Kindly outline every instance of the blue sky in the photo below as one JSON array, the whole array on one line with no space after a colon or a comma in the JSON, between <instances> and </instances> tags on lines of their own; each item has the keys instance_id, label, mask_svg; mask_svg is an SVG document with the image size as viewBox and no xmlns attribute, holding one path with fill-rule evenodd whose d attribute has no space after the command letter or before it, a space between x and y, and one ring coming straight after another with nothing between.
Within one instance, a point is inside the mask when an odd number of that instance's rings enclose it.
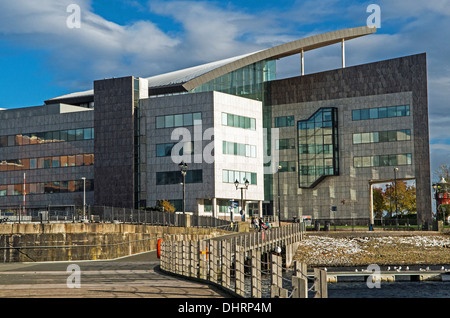
<instances>
[{"instance_id":1,"label":"blue sky","mask_svg":"<svg viewBox=\"0 0 450 318\"><path fill-rule=\"evenodd\" d=\"M346 46L347 66L426 52L428 61L428 90L432 171L440 164L450 164L450 136L448 127L450 120L450 31L450 0L382 0L378 1L334 0L274 1L270 0L226 1L78 0L0 0L0 109L39 105L46 99L73 92L91 89L93 80L104 78L132 75L145 77L255 51L311 35L365 25L369 14L366 10L369 4L378 4L381 10L381 27L376 34L349 41ZM340 47L335 45L305 54L305 72L310 73L340 67ZM295 76L299 71L298 56L282 60L278 65L279 77ZM71 3L80 6L81 28L69 29L66 22L71 13L66 10Z\"/></svg>"}]
</instances>

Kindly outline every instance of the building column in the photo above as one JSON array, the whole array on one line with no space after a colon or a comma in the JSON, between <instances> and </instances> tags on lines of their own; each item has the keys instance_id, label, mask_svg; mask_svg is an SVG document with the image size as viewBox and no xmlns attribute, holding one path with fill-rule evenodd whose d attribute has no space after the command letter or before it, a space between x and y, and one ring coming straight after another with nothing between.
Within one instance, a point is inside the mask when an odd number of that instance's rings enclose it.
<instances>
[{"instance_id":1,"label":"building column","mask_svg":"<svg viewBox=\"0 0 450 318\"><path fill-rule=\"evenodd\" d=\"M345 39L342 39L341 45L341 49L342 63L342 68L345 68Z\"/></svg>"},{"instance_id":2,"label":"building column","mask_svg":"<svg viewBox=\"0 0 450 318\"><path fill-rule=\"evenodd\" d=\"M217 206L216 208L217 203L217 199L216 198L212 198L212 213L213 217L217 218L218 217L217 210Z\"/></svg>"},{"instance_id":3,"label":"building column","mask_svg":"<svg viewBox=\"0 0 450 318\"><path fill-rule=\"evenodd\" d=\"M303 77L304 73L304 51L302 48L301 53L301 74Z\"/></svg>"},{"instance_id":4,"label":"building column","mask_svg":"<svg viewBox=\"0 0 450 318\"><path fill-rule=\"evenodd\" d=\"M370 216L369 229L373 229L374 220L373 207L373 184L369 182L369 202L370 208L369 206Z\"/></svg>"},{"instance_id":5,"label":"building column","mask_svg":"<svg viewBox=\"0 0 450 318\"><path fill-rule=\"evenodd\" d=\"M259 201L258 202L258 213L259 217L262 217L263 215L263 201L261 200Z\"/></svg>"}]
</instances>

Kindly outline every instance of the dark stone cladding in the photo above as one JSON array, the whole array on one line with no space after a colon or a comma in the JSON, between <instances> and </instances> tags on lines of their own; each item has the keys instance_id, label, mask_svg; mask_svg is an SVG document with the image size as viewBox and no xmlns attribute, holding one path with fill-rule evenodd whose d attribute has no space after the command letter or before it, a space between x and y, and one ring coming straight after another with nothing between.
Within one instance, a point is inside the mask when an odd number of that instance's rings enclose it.
<instances>
[{"instance_id":1,"label":"dark stone cladding","mask_svg":"<svg viewBox=\"0 0 450 318\"><path fill-rule=\"evenodd\" d=\"M94 147L95 161L94 176L95 180L94 205L100 205L129 208L134 208L134 118L133 95L133 76L94 81L94 100L95 104L94 113L94 122L95 138Z\"/></svg>"},{"instance_id":2,"label":"dark stone cladding","mask_svg":"<svg viewBox=\"0 0 450 318\"><path fill-rule=\"evenodd\" d=\"M423 224L431 221L430 170L428 112L427 87L427 76L426 53L414 55L366 64L301 76L269 82L267 86L266 102L270 105L277 105L336 99L404 92L412 92L413 105L412 106L414 138L414 144L415 150L413 155L415 166L418 220Z\"/></svg>"}]
</instances>

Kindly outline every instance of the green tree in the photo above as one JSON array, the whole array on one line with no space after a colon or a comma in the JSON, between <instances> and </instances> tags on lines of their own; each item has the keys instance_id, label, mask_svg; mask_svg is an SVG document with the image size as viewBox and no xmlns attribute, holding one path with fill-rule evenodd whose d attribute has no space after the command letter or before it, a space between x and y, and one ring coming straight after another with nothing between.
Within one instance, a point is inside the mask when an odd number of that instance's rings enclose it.
<instances>
[{"instance_id":1,"label":"green tree","mask_svg":"<svg viewBox=\"0 0 450 318\"><path fill-rule=\"evenodd\" d=\"M175 212L175 208L169 201L165 200L158 200L157 205L160 207L162 211L171 212Z\"/></svg>"},{"instance_id":2,"label":"green tree","mask_svg":"<svg viewBox=\"0 0 450 318\"><path fill-rule=\"evenodd\" d=\"M374 217L376 218L380 218L385 210L386 210L386 206L384 196L383 189L381 188L373 188L373 205Z\"/></svg>"},{"instance_id":3,"label":"green tree","mask_svg":"<svg viewBox=\"0 0 450 318\"><path fill-rule=\"evenodd\" d=\"M398 180L396 185L390 185L386 186L384 193L385 205L385 209L389 212L390 216L394 216L397 208L399 216L405 215L416 214L416 189L415 185L409 185L404 181Z\"/></svg>"}]
</instances>

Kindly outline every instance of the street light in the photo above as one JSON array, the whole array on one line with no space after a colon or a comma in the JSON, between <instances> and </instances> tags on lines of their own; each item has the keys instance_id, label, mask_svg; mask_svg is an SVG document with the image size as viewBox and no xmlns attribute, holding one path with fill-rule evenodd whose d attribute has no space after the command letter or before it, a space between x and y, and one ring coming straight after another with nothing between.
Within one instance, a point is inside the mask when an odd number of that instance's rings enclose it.
<instances>
[{"instance_id":1,"label":"street light","mask_svg":"<svg viewBox=\"0 0 450 318\"><path fill-rule=\"evenodd\" d=\"M188 168L188 166L183 160L179 165L181 172L181 173L183 180L182 182L183 186L183 214L185 225L186 228L186 223L185 206L185 179Z\"/></svg>"},{"instance_id":2,"label":"street light","mask_svg":"<svg viewBox=\"0 0 450 318\"><path fill-rule=\"evenodd\" d=\"M246 178L244 185L245 186L239 187L239 183L240 184L238 180L236 180L234 184L235 184L236 190L240 189L241 191L241 216L242 214L245 221L245 209L243 203L243 189L248 190L249 182Z\"/></svg>"},{"instance_id":3,"label":"street light","mask_svg":"<svg viewBox=\"0 0 450 318\"><path fill-rule=\"evenodd\" d=\"M83 222L87 221L86 220L86 213L85 209L86 205L86 177L82 177L81 179L83 180Z\"/></svg>"},{"instance_id":4,"label":"street light","mask_svg":"<svg viewBox=\"0 0 450 318\"><path fill-rule=\"evenodd\" d=\"M281 227L281 215L280 198L280 189L279 174L281 169L282 169L281 165L278 166L277 175L277 191L278 209L278 219L279 227Z\"/></svg>"}]
</instances>

